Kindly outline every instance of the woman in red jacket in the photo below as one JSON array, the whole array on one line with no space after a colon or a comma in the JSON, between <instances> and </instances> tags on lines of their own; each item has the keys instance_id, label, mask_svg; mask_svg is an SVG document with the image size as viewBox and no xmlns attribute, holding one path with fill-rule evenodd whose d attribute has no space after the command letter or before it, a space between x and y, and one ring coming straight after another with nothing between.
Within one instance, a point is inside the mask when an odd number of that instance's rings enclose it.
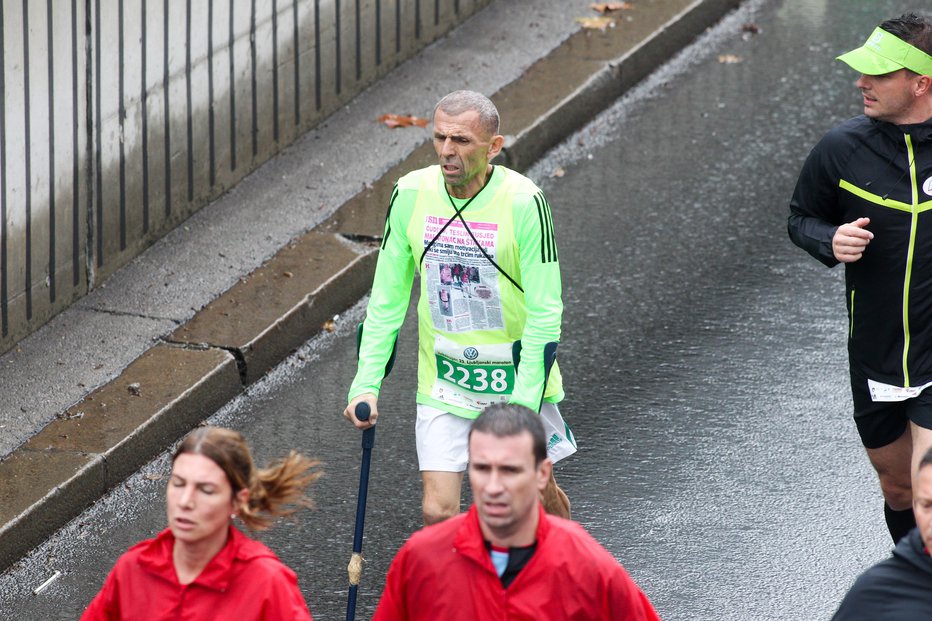
<instances>
[{"instance_id":1,"label":"woman in red jacket","mask_svg":"<svg viewBox=\"0 0 932 621\"><path fill-rule=\"evenodd\" d=\"M295 573L285 565L266 546L243 535L231 522L236 517L252 530L266 529L276 517L294 512L294 505L311 506L303 490L321 474L313 468L319 464L292 451L287 457L262 470L257 470L245 441L237 431L205 426L188 435L174 455L171 476L167 491L168 527L155 538L136 544L120 557L101 589L82 616L82 621L113 620L152 621L166 619L300 620L311 621L309 611L299 589Z\"/></svg>"}]
</instances>

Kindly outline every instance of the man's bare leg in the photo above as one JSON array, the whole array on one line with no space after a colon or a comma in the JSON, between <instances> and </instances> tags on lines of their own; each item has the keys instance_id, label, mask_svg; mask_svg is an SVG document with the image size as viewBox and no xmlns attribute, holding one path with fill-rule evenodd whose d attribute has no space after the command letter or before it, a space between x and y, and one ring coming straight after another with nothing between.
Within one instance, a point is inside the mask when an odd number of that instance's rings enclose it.
<instances>
[{"instance_id":1,"label":"man's bare leg","mask_svg":"<svg viewBox=\"0 0 932 621\"><path fill-rule=\"evenodd\" d=\"M865 450L878 476L884 499L891 508L898 511L910 508L912 503L911 478L912 449L913 443L911 429L907 429L898 439L882 447ZM910 423L910 427L915 426Z\"/></svg>"},{"instance_id":2,"label":"man's bare leg","mask_svg":"<svg viewBox=\"0 0 932 621\"><path fill-rule=\"evenodd\" d=\"M460 472L428 471L421 471L423 490L422 512L424 525L430 525L442 521L459 513L462 482L464 474Z\"/></svg>"},{"instance_id":3,"label":"man's bare leg","mask_svg":"<svg viewBox=\"0 0 932 621\"><path fill-rule=\"evenodd\" d=\"M552 471L551 472L546 488L541 492L541 500L545 511L550 514L559 517L567 519L571 519L570 506L570 502L567 496L557 484Z\"/></svg>"},{"instance_id":4,"label":"man's bare leg","mask_svg":"<svg viewBox=\"0 0 932 621\"><path fill-rule=\"evenodd\" d=\"M932 429L927 429L910 422L910 433L912 440L912 454L910 471L911 475L911 480L914 479L918 469L918 464L927 451L932 447Z\"/></svg>"},{"instance_id":5,"label":"man's bare leg","mask_svg":"<svg viewBox=\"0 0 932 621\"><path fill-rule=\"evenodd\" d=\"M910 425L898 439L885 446L866 450L872 465L877 472L885 504L885 519L892 538L896 543L915 523L911 517L912 507L912 481L911 472L913 460L913 441L911 428L917 428L911 422Z\"/></svg>"}]
</instances>

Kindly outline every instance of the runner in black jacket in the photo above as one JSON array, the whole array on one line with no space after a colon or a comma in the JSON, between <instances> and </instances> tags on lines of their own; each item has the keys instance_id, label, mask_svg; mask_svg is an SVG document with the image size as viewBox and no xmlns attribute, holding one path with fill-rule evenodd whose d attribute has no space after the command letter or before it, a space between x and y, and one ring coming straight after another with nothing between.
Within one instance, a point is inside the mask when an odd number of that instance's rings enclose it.
<instances>
[{"instance_id":1,"label":"runner in black jacket","mask_svg":"<svg viewBox=\"0 0 932 621\"><path fill-rule=\"evenodd\" d=\"M846 303L849 315L848 347L855 420L864 446L881 482L888 528L896 541L913 527L910 473L922 450L932 444L932 390L922 392L932 381L932 20L913 13L882 23L863 46L838 58L862 74L856 83L863 96L864 114L835 127L817 144L805 162L791 202L788 229L791 240L827 266L846 263Z\"/></svg>"},{"instance_id":2,"label":"runner in black jacket","mask_svg":"<svg viewBox=\"0 0 932 621\"><path fill-rule=\"evenodd\" d=\"M932 541L932 451L928 451L921 461L917 475L914 505L918 527L901 540L894 550L892 557L877 564L869 569L858 578L842 602L832 621L892 621L930 619L932 614L932 558L929 554L929 546Z\"/></svg>"}]
</instances>

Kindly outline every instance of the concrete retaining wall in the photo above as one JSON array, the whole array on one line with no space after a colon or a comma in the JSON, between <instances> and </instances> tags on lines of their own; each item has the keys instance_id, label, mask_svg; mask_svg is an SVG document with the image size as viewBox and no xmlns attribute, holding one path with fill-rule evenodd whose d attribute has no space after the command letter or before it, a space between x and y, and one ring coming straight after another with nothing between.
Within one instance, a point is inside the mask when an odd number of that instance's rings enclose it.
<instances>
[{"instance_id":1,"label":"concrete retaining wall","mask_svg":"<svg viewBox=\"0 0 932 621\"><path fill-rule=\"evenodd\" d=\"M0 0L0 353L102 281L168 231L230 187L380 77L491 0Z\"/></svg>"}]
</instances>

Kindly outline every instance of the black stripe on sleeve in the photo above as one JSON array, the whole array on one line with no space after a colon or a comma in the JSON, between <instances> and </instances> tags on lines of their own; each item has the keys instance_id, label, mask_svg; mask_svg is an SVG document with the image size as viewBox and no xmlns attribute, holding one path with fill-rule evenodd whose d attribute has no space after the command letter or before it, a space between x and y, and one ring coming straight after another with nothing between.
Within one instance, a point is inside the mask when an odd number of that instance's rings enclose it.
<instances>
[{"instance_id":1,"label":"black stripe on sleeve","mask_svg":"<svg viewBox=\"0 0 932 621\"><path fill-rule=\"evenodd\" d=\"M542 192L538 192L534 197L537 208L541 231L541 263L547 263L557 261L557 253L553 233L552 217L550 207Z\"/></svg>"},{"instance_id":2,"label":"black stripe on sleeve","mask_svg":"<svg viewBox=\"0 0 932 621\"><path fill-rule=\"evenodd\" d=\"M543 201L547 215L546 221L548 225L547 236L549 246L552 259L552 261L558 261L558 254L555 239L553 225L551 208L548 202L541 192L541 197Z\"/></svg>"},{"instance_id":3,"label":"black stripe on sleeve","mask_svg":"<svg viewBox=\"0 0 932 621\"><path fill-rule=\"evenodd\" d=\"M386 213L385 224L385 229L381 246L381 250L385 248L391 232L390 217L391 211L398 194L398 187L396 183L393 188L388 209Z\"/></svg>"},{"instance_id":4,"label":"black stripe on sleeve","mask_svg":"<svg viewBox=\"0 0 932 621\"><path fill-rule=\"evenodd\" d=\"M543 231L544 227L543 216L543 212L539 194L534 196L535 203L537 207L537 211L541 230L542 231L541 258L541 263L545 262L544 246L543 241Z\"/></svg>"}]
</instances>

